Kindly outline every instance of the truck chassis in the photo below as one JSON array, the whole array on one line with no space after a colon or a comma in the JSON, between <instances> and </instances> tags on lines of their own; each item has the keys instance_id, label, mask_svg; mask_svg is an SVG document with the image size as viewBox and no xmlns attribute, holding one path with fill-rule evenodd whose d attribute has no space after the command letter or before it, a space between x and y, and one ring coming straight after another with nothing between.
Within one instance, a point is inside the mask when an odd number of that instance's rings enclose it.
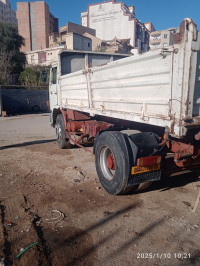
<instances>
[{"instance_id":1,"label":"truck chassis","mask_svg":"<svg viewBox=\"0 0 200 266\"><path fill-rule=\"evenodd\" d=\"M194 129L182 139L177 139L170 137L166 129L161 129L155 128L155 131L140 131L130 122L127 126L127 121L120 121L116 119L106 119L102 120L102 117L90 117L89 114L69 109L58 109L53 111L55 112L53 124L56 129L56 136L58 144L61 149L69 148L74 144L95 155L96 170L102 185L108 193L116 195L126 193L131 190L140 190L148 187L153 181L157 181L161 179L161 173L169 175L186 170L195 171L199 171L200 167L200 146L199 141L200 137L200 133L198 129ZM94 144L93 152L86 146L89 144Z\"/></svg>"}]
</instances>

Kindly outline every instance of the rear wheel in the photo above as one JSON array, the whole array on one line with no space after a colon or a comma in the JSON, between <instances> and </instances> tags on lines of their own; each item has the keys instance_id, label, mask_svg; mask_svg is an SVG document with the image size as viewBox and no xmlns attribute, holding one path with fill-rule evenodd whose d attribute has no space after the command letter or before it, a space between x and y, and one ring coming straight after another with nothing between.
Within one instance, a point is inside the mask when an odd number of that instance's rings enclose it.
<instances>
[{"instance_id":1,"label":"rear wheel","mask_svg":"<svg viewBox=\"0 0 200 266\"><path fill-rule=\"evenodd\" d=\"M131 149L127 134L123 134L122 132L115 131L117 132L108 131L101 134L97 139L95 145L95 159L96 169L99 179L101 183L104 188L108 193L116 195L121 194L125 194L132 191L134 192L141 191L148 188L152 183L154 181L148 181L141 183L137 185L128 185L128 181L131 175L131 166L133 163L133 155L130 153L134 152Z\"/></svg>"},{"instance_id":2,"label":"rear wheel","mask_svg":"<svg viewBox=\"0 0 200 266\"><path fill-rule=\"evenodd\" d=\"M63 118L61 114L59 114L56 119L56 123L55 127L56 131L56 137L58 145L60 149L69 149L71 147L71 143L69 141L66 137L64 123Z\"/></svg>"},{"instance_id":3,"label":"rear wheel","mask_svg":"<svg viewBox=\"0 0 200 266\"><path fill-rule=\"evenodd\" d=\"M99 177L100 181L102 185L108 193L116 195L125 193L128 181L130 174L130 165L129 160L128 147L126 143L126 136L120 132L116 132L105 132L101 134L98 138L96 142L95 149L95 161L97 173Z\"/></svg>"}]
</instances>

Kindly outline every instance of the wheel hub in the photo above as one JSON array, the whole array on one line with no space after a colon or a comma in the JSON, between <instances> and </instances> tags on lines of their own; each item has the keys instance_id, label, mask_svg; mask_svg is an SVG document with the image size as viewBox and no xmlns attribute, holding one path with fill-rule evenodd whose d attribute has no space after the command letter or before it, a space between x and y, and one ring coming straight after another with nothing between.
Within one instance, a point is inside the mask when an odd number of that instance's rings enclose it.
<instances>
[{"instance_id":1,"label":"wheel hub","mask_svg":"<svg viewBox=\"0 0 200 266\"><path fill-rule=\"evenodd\" d=\"M109 169L114 170L115 170L115 162L113 154L110 154L107 158L107 165Z\"/></svg>"},{"instance_id":2,"label":"wheel hub","mask_svg":"<svg viewBox=\"0 0 200 266\"><path fill-rule=\"evenodd\" d=\"M115 160L112 152L110 148L106 146L104 146L101 151L100 156L100 161L101 169L105 177L108 181L112 181L114 177L115 173Z\"/></svg>"}]
</instances>

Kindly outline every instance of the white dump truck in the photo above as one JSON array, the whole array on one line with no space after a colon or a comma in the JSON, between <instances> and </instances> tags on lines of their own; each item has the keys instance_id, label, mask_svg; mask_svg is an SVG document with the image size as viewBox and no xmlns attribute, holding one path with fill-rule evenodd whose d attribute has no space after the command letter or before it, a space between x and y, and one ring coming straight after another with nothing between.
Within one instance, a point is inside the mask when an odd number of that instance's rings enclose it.
<instances>
[{"instance_id":1,"label":"white dump truck","mask_svg":"<svg viewBox=\"0 0 200 266\"><path fill-rule=\"evenodd\" d=\"M52 65L50 77L50 104L52 124L56 130L57 141L60 148L70 148L72 144L81 147L90 152L92 148L87 148L88 144L94 143L93 152L95 156L96 170L101 183L107 192L111 194L121 194L133 189L140 189L148 186L153 181L160 180L162 172L171 174L185 170L200 170L200 35L194 22L190 19L185 19L180 26L180 32L175 34L173 46L133 56L88 52L63 51L59 54L58 63Z\"/></svg>"}]
</instances>

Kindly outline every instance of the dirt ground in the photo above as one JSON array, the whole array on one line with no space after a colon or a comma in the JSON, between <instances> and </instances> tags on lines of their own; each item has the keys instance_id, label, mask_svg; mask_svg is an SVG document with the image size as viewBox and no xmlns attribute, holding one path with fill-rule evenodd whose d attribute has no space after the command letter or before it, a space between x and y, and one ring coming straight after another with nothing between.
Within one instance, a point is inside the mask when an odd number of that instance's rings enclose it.
<instances>
[{"instance_id":1,"label":"dirt ground","mask_svg":"<svg viewBox=\"0 0 200 266\"><path fill-rule=\"evenodd\" d=\"M111 196L101 186L96 173L93 155L79 148L73 148L69 150L60 150L56 144L54 129L50 127L49 114L39 114L0 118L0 265L57 265L115 265L200 265L200 203L194 208L200 189L200 180L198 176L192 173L168 178L154 184L148 189L143 192L121 196ZM23 250L24 253L17 257Z\"/></svg>"}]
</instances>

